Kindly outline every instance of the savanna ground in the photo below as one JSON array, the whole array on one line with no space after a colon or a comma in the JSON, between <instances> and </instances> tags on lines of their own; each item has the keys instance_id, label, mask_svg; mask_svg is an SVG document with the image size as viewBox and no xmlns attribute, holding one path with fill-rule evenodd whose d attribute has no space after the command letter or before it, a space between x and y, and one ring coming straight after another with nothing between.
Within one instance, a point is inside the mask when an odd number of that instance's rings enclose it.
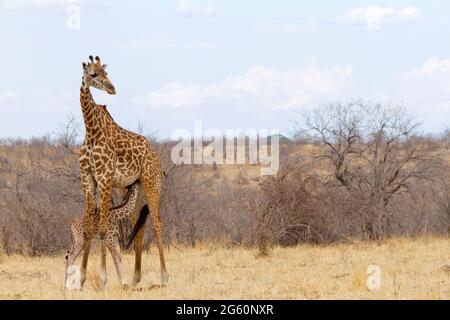
<instances>
[{"instance_id":1,"label":"savanna ground","mask_svg":"<svg viewBox=\"0 0 450 320\"><path fill-rule=\"evenodd\" d=\"M355 242L322 246L304 245L288 248L275 247L268 258L257 258L257 250L240 247L226 248L218 244L200 244L195 248L171 248L166 254L170 277L167 287L159 287L159 260L154 246L144 255L142 283L136 289L124 290L120 288L110 256L108 256L108 282L105 291L98 290L98 279L99 257L97 252L91 255L86 284L82 292L64 292L63 288L65 263L63 255L52 257L28 257L19 255L1 256L0 261L0 299L450 299L450 248L448 238L435 238L429 237L415 240L400 238L377 242ZM370 265L379 266L381 271L381 289L372 291L367 288L367 270ZM124 263L127 279L131 279L134 262L134 254L125 254Z\"/></svg>"}]
</instances>

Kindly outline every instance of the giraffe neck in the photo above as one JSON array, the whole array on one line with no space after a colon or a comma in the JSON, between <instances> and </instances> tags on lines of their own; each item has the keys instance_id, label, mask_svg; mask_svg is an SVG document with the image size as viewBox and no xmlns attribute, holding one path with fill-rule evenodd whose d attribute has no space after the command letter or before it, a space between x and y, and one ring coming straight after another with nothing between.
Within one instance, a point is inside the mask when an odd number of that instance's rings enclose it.
<instances>
[{"instance_id":1,"label":"giraffe neck","mask_svg":"<svg viewBox=\"0 0 450 320\"><path fill-rule=\"evenodd\" d=\"M85 82L83 78L82 84L80 90L80 102L82 110L86 132L86 136L90 136L95 130L96 124L96 117L95 111L96 105L91 94L89 86Z\"/></svg>"},{"instance_id":2,"label":"giraffe neck","mask_svg":"<svg viewBox=\"0 0 450 320\"><path fill-rule=\"evenodd\" d=\"M116 219L122 219L129 216L132 212L134 209L136 205L138 192L135 190L133 190L126 201L125 204L119 207L112 210L111 215Z\"/></svg>"}]
</instances>

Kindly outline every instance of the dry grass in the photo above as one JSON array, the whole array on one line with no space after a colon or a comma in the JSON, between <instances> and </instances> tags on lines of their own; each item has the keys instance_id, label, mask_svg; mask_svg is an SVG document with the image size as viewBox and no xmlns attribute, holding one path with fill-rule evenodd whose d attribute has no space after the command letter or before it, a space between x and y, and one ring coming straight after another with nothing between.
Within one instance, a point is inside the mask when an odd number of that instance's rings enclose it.
<instances>
[{"instance_id":1,"label":"dry grass","mask_svg":"<svg viewBox=\"0 0 450 320\"><path fill-rule=\"evenodd\" d=\"M144 256L143 280L138 289L124 290L120 288L110 257L108 255L108 270L109 280L105 291L98 290L96 282L99 259L97 253L92 257L88 279L82 292L66 292L62 289L65 263L64 257L26 257L17 255L0 257L0 299L245 299L441 299L450 299L450 249L448 239L442 238L425 238L417 240L395 239L379 243L359 242L326 246L314 246L306 245L293 248L275 248L269 258L256 258L257 251L243 248L227 249L215 244L204 244L196 248L171 249L167 254L167 263L171 277L167 287L158 286L159 278L159 263L155 248ZM377 265L382 269L381 289L377 291L368 290L366 284L368 276L366 272L369 265ZM131 279L134 255L124 255L127 279Z\"/></svg>"}]
</instances>

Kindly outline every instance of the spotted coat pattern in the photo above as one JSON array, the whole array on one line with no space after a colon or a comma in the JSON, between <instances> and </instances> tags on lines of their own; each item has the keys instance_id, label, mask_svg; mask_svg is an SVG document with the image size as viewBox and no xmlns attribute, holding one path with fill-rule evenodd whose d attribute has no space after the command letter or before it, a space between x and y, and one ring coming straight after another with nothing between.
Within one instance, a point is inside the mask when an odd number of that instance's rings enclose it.
<instances>
[{"instance_id":1,"label":"spotted coat pattern","mask_svg":"<svg viewBox=\"0 0 450 320\"><path fill-rule=\"evenodd\" d=\"M138 201L138 196L142 190L141 185L137 182L132 185L123 200L123 203L119 206L111 209L108 218L108 229L105 240L106 240L106 247L111 252L120 283L126 285L123 275L122 270L121 256L118 247L118 238L120 221L130 216L134 211ZM70 229L71 237L71 242L70 247L66 255L67 264L66 267L66 273L70 266L74 265L82 250L85 249L88 241L84 234L88 223L86 216L79 216L72 221ZM101 255L102 259L102 268L101 272L102 278L101 286L104 287L106 283L106 252L103 248ZM98 210L95 210L94 217L94 237L99 236L99 214ZM88 263L83 262L83 266Z\"/></svg>"},{"instance_id":2,"label":"spotted coat pattern","mask_svg":"<svg viewBox=\"0 0 450 320\"><path fill-rule=\"evenodd\" d=\"M154 231L158 247L161 267L161 283L166 283L168 279L164 258L162 236L162 225L159 214L159 208L161 184L161 173L159 157L153 147L145 137L122 128L115 122L105 107L95 103L90 91L91 86L112 94L117 93L105 70L107 66L101 64L99 56L94 59L90 56L90 63L83 63L83 77L80 92L80 102L83 114L86 133L79 160L86 211L86 238L90 240L94 233L94 213L96 206L96 192L98 193L99 223L99 235L104 246L104 239L108 229L108 221L109 207L113 187L124 188L137 180L141 182L147 203L148 203ZM135 254L134 285L141 280L141 266L143 239L145 227L142 227L136 237L134 243ZM84 254L89 254L87 249Z\"/></svg>"}]
</instances>

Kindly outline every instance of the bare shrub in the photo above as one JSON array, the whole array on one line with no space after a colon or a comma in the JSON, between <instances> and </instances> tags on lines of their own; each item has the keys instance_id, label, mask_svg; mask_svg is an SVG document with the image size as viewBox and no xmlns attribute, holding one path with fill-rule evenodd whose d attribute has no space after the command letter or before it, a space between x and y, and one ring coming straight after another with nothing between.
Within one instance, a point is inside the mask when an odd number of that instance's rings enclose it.
<instances>
[{"instance_id":1,"label":"bare shrub","mask_svg":"<svg viewBox=\"0 0 450 320\"><path fill-rule=\"evenodd\" d=\"M392 212L391 204L394 197L405 195L412 192L411 185L416 181L430 178L430 165L437 149L437 144L426 141L418 135L417 129L418 125L403 107L358 102L345 105L339 104L330 105L305 115L306 127L304 131L323 145L323 153L317 156L328 160L332 167L334 180L352 197L354 202L359 207L357 211L360 216L362 231L367 239L377 239L388 234L388 229Z\"/></svg>"},{"instance_id":2,"label":"bare shrub","mask_svg":"<svg viewBox=\"0 0 450 320\"><path fill-rule=\"evenodd\" d=\"M252 165L229 166L219 165L173 165L170 154L175 141L157 141L155 136L148 137L155 146L160 156L163 173L160 209L164 227L164 240L168 248L179 243L195 246L202 241L223 242L227 247L239 245L257 247L260 256L269 256L274 245L289 246L302 242L325 243L356 238L377 239L394 235L417 236L424 234L448 234L450 222L450 160L448 132L438 136L423 136L418 130L418 126L403 108L396 106L359 103L327 105L306 115L305 126L296 140L280 145L280 169L277 175L263 178L254 173L260 169ZM75 215L83 214L83 198L78 166L80 127L75 118L71 117L53 135L29 140L7 139L0 140L0 248L5 253L21 252L28 254L56 254L65 249L69 241L69 224ZM130 220L122 220L119 241L122 248L136 217L132 216ZM155 240L150 226L146 230L145 249ZM113 203L119 204L123 195L122 190L113 190Z\"/></svg>"}]
</instances>

